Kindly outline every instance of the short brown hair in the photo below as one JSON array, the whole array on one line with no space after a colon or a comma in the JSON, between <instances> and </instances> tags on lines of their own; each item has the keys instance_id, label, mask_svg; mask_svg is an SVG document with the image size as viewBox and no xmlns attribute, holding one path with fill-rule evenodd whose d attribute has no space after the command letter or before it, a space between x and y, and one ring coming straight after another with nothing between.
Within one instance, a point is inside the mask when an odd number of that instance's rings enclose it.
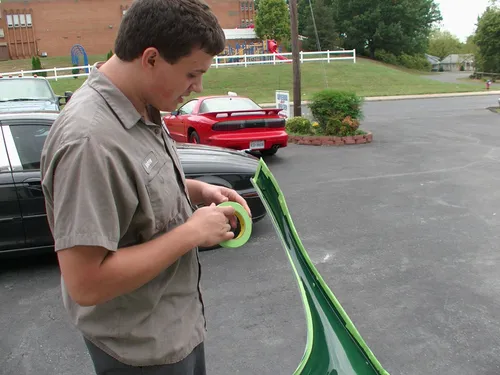
<instances>
[{"instance_id":1,"label":"short brown hair","mask_svg":"<svg viewBox=\"0 0 500 375\"><path fill-rule=\"evenodd\" d=\"M200 0L135 0L122 18L115 44L115 55L123 61L131 61L141 56L145 49L152 47L156 48L165 60L173 64L181 58L189 55L194 48L198 48L213 56L222 52L225 47L225 35L217 19L208 5Z\"/></svg>"}]
</instances>

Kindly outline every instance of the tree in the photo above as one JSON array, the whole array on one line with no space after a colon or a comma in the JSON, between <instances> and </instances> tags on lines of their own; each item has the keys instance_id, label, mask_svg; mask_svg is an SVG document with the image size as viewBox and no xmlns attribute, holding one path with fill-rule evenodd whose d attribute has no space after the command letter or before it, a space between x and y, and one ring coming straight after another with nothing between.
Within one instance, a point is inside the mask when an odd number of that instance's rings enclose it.
<instances>
[{"instance_id":1,"label":"tree","mask_svg":"<svg viewBox=\"0 0 500 375\"><path fill-rule=\"evenodd\" d=\"M442 59L451 54L457 54L463 52L463 46L459 39L448 31L443 31L438 29L431 32L429 40L429 47L427 52L431 55L438 57Z\"/></svg>"},{"instance_id":2,"label":"tree","mask_svg":"<svg viewBox=\"0 0 500 375\"><path fill-rule=\"evenodd\" d=\"M305 35L305 29L310 21L311 21L311 13L309 5L309 0L298 0L297 4L298 22L298 31L299 35Z\"/></svg>"},{"instance_id":3,"label":"tree","mask_svg":"<svg viewBox=\"0 0 500 375\"><path fill-rule=\"evenodd\" d=\"M303 35L307 37L303 44L304 50L333 50L338 45L335 28L333 24L334 16L332 7L324 0L311 0L313 11L311 15L309 0L303 0L307 5L307 11L304 9L303 20L304 24L300 29L300 18L299 21L299 30L302 30ZM316 37L316 30L318 35Z\"/></svg>"},{"instance_id":4,"label":"tree","mask_svg":"<svg viewBox=\"0 0 500 375\"><path fill-rule=\"evenodd\" d=\"M494 5L488 7L478 20L474 41L477 46L476 61L476 66L484 72L493 73L500 72L500 8Z\"/></svg>"},{"instance_id":5,"label":"tree","mask_svg":"<svg viewBox=\"0 0 500 375\"><path fill-rule=\"evenodd\" d=\"M336 9L336 19L341 34L345 34L345 47L354 48L360 53L367 51L371 57L375 58L375 52L378 48L397 55L402 53L411 54L424 53L428 48L428 38L432 28L435 23L442 20L441 14L438 7L433 0L337 0Z\"/></svg>"},{"instance_id":6,"label":"tree","mask_svg":"<svg viewBox=\"0 0 500 375\"><path fill-rule=\"evenodd\" d=\"M288 8L284 0L259 0L258 5L259 9L255 16L255 34L261 39L274 39L278 43L289 40L290 38L290 16Z\"/></svg>"},{"instance_id":7,"label":"tree","mask_svg":"<svg viewBox=\"0 0 500 375\"><path fill-rule=\"evenodd\" d=\"M467 37L465 44L462 44L462 49L461 53L466 54L476 54L477 50L477 47L474 41L475 36L474 34Z\"/></svg>"}]
</instances>

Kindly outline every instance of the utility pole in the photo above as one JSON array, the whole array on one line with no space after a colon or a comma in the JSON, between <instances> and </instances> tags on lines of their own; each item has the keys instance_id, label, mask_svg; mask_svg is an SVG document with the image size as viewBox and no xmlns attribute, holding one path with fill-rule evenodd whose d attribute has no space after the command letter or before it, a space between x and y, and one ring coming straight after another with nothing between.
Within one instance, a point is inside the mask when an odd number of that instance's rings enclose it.
<instances>
[{"instance_id":1,"label":"utility pole","mask_svg":"<svg viewBox=\"0 0 500 375\"><path fill-rule=\"evenodd\" d=\"M298 34L298 21L297 4L297 0L289 0L291 24L291 36L293 68L293 87L294 117L301 116L301 88L300 65L299 45Z\"/></svg>"}]
</instances>

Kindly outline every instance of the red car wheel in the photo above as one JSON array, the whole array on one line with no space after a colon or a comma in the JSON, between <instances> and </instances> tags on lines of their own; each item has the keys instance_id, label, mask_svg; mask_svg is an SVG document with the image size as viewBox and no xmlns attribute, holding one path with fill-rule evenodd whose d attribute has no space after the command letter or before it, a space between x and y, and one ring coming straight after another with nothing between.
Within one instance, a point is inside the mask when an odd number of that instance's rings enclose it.
<instances>
[{"instance_id":1,"label":"red car wheel","mask_svg":"<svg viewBox=\"0 0 500 375\"><path fill-rule=\"evenodd\" d=\"M198 134L197 132L193 130L190 134L189 137L189 142L192 143L198 144L200 143L200 139Z\"/></svg>"}]
</instances>

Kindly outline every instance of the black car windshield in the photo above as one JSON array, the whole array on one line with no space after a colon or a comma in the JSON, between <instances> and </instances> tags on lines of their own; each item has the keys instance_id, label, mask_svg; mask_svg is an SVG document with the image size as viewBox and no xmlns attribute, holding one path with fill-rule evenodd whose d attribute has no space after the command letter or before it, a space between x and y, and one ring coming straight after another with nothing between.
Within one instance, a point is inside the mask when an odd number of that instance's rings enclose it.
<instances>
[{"instance_id":1,"label":"black car windshield","mask_svg":"<svg viewBox=\"0 0 500 375\"><path fill-rule=\"evenodd\" d=\"M47 81L34 79L11 79L5 78L0 80L0 101L30 100L54 100L53 93Z\"/></svg>"},{"instance_id":2,"label":"black car windshield","mask_svg":"<svg viewBox=\"0 0 500 375\"><path fill-rule=\"evenodd\" d=\"M200 107L200 113L226 111L249 110L261 110L262 108L257 104L250 99L246 98L238 97L221 97L219 98L209 98L205 99Z\"/></svg>"}]
</instances>

